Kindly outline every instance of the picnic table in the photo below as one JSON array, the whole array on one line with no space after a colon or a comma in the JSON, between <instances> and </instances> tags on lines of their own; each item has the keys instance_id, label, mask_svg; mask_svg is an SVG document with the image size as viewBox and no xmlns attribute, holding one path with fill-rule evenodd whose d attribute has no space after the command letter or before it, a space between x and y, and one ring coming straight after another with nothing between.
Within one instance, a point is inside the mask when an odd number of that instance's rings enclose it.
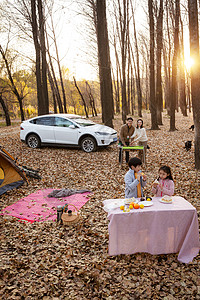
<instances>
[{"instance_id":1,"label":"picnic table","mask_svg":"<svg viewBox=\"0 0 200 300\"><path fill-rule=\"evenodd\" d=\"M139 252L145 252L155 255L159 254L178 253L178 260L184 263L188 263L192 261L194 257L198 255L200 243L199 242L199 226L196 208L182 197L174 196L172 203L167 204L161 203L159 197L152 197L152 205L141 209L133 209L128 212L124 212L120 209L120 205L123 203L124 199L110 199L104 201L104 209L108 214L109 224L108 228L109 234L109 255L132 254Z\"/></svg>"}]
</instances>

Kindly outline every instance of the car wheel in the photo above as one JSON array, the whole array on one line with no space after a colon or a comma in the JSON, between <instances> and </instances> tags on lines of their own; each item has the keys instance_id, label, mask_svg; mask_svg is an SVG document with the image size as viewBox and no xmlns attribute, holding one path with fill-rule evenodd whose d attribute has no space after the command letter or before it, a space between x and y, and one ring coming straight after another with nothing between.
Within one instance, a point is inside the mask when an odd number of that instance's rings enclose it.
<instances>
[{"instance_id":1,"label":"car wheel","mask_svg":"<svg viewBox=\"0 0 200 300\"><path fill-rule=\"evenodd\" d=\"M31 148L39 148L41 146L41 142L39 137L38 136L34 134L30 134L27 139L27 145Z\"/></svg>"},{"instance_id":2,"label":"car wheel","mask_svg":"<svg viewBox=\"0 0 200 300\"><path fill-rule=\"evenodd\" d=\"M88 153L94 151L96 151L97 147L96 142L94 138L88 136L88 137L83 138L81 142L81 146L82 150Z\"/></svg>"}]
</instances>

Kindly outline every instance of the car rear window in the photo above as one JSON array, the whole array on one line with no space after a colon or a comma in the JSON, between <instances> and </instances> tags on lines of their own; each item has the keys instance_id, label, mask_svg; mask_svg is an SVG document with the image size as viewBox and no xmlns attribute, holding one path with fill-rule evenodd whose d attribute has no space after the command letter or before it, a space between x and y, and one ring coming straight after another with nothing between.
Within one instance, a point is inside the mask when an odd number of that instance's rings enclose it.
<instances>
[{"instance_id":1,"label":"car rear window","mask_svg":"<svg viewBox=\"0 0 200 300\"><path fill-rule=\"evenodd\" d=\"M54 119L56 118L52 117L42 117L40 118L36 118L30 121L30 123L36 124L38 125L53 126L54 126L54 122L55 124Z\"/></svg>"}]
</instances>

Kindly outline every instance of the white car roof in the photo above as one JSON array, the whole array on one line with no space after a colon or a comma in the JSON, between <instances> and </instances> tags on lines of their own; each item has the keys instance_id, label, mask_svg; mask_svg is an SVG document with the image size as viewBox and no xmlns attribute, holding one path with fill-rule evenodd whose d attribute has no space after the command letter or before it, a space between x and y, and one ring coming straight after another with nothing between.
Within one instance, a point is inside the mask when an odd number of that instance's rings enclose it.
<instances>
[{"instance_id":1,"label":"white car roof","mask_svg":"<svg viewBox=\"0 0 200 300\"><path fill-rule=\"evenodd\" d=\"M78 115L74 114L70 114L61 113L57 114L50 114L52 115L61 117L72 118L83 118L85 117Z\"/></svg>"},{"instance_id":2,"label":"white car roof","mask_svg":"<svg viewBox=\"0 0 200 300\"><path fill-rule=\"evenodd\" d=\"M79 115L73 114L69 114L61 113L55 114L49 113L51 114L47 114L38 116L31 118L32 119L43 117L54 116L60 117L73 118L84 118L84 117Z\"/></svg>"}]
</instances>

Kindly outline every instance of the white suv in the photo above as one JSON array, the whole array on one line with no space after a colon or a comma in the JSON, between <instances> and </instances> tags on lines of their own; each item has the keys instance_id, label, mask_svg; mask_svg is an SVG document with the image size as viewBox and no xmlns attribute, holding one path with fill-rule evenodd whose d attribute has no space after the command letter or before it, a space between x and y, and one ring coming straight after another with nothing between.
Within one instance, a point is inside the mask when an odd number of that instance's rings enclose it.
<instances>
[{"instance_id":1,"label":"white suv","mask_svg":"<svg viewBox=\"0 0 200 300\"><path fill-rule=\"evenodd\" d=\"M81 147L83 151L87 152L91 152L96 150L98 146L107 146L113 143L117 142L117 131L107 126L94 123L94 122L78 115L68 114L51 114L39 116L25 121L20 125L20 137L23 142L26 142L27 145L32 148L37 148L43 145L75 146Z\"/></svg>"}]
</instances>

